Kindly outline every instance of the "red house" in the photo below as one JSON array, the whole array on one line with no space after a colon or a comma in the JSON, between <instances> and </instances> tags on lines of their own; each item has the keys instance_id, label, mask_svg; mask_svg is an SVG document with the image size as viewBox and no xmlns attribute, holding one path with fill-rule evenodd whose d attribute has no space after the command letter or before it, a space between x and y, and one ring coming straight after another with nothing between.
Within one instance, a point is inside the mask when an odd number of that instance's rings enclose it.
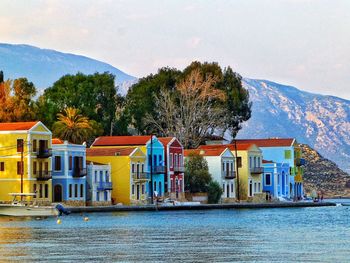
<instances>
[{"instance_id":1,"label":"red house","mask_svg":"<svg viewBox=\"0 0 350 263\"><path fill-rule=\"evenodd\" d=\"M176 137L164 137L162 138L158 138L161 143L162 143L164 147L166 171L164 181L165 179L165 188L167 192L169 197L175 199L185 199L184 190L184 149L182 145Z\"/></svg>"}]
</instances>

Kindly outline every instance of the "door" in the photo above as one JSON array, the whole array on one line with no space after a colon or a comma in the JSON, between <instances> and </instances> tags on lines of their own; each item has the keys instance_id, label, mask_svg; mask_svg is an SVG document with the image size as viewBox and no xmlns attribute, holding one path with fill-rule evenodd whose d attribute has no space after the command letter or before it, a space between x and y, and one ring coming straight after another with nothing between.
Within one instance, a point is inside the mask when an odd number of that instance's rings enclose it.
<instances>
[{"instance_id":1,"label":"door","mask_svg":"<svg viewBox=\"0 0 350 263\"><path fill-rule=\"evenodd\" d=\"M54 202L62 202L62 186L60 185L55 185L54 188Z\"/></svg>"},{"instance_id":2,"label":"door","mask_svg":"<svg viewBox=\"0 0 350 263\"><path fill-rule=\"evenodd\" d=\"M228 183L226 186L227 198L231 197L230 196L230 186Z\"/></svg>"}]
</instances>

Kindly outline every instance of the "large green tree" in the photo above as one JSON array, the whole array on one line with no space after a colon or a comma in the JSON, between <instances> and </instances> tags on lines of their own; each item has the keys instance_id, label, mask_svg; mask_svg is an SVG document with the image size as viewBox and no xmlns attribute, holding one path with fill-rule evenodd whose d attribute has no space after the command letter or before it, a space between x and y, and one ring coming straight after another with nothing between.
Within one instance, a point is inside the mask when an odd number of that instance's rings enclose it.
<instances>
[{"instance_id":1,"label":"large green tree","mask_svg":"<svg viewBox=\"0 0 350 263\"><path fill-rule=\"evenodd\" d=\"M191 153L185 161L185 186L186 190L191 192L192 193L203 192L207 192L209 183L213 180L212 179L210 172L209 174L208 164L206 160L200 155L196 153Z\"/></svg>"},{"instance_id":2,"label":"large green tree","mask_svg":"<svg viewBox=\"0 0 350 263\"><path fill-rule=\"evenodd\" d=\"M117 100L116 96L117 90L115 83L115 76L106 72L101 74L97 73L89 75L79 73L75 75L65 75L55 82L52 87L46 89L42 97L40 98L38 103L41 110L40 115L49 127L53 124L53 120L52 116L55 116L69 106L80 110L81 114L98 123L103 126L103 134L108 135L112 134L115 122L116 106Z\"/></svg>"}]
</instances>

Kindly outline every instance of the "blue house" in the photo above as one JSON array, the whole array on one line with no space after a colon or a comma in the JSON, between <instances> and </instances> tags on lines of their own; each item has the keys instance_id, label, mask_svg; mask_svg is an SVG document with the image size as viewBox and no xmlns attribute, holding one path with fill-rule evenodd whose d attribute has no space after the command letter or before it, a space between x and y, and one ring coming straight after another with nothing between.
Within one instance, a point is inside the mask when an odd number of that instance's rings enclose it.
<instances>
[{"instance_id":1,"label":"blue house","mask_svg":"<svg viewBox=\"0 0 350 263\"><path fill-rule=\"evenodd\" d=\"M290 188L288 183L289 181L289 175L290 167L288 163L277 163L270 161L263 160L263 166L264 170L263 179L263 191L274 197L279 199L284 198L290 198Z\"/></svg>"},{"instance_id":2,"label":"blue house","mask_svg":"<svg viewBox=\"0 0 350 263\"><path fill-rule=\"evenodd\" d=\"M87 173L86 166L86 145L81 145L71 144L66 141L64 141L57 139L52 139L52 180L53 198L53 202L62 202L69 205L85 205L86 197L86 177Z\"/></svg>"}]
</instances>

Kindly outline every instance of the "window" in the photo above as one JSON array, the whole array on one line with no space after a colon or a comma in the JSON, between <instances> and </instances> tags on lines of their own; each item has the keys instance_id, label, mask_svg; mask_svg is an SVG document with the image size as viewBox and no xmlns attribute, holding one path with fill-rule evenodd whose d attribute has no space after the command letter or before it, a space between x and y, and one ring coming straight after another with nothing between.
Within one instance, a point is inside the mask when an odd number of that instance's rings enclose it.
<instances>
[{"instance_id":1,"label":"window","mask_svg":"<svg viewBox=\"0 0 350 263\"><path fill-rule=\"evenodd\" d=\"M45 198L48 198L49 190L48 184L45 184L45 188L44 193Z\"/></svg>"},{"instance_id":2,"label":"window","mask_svg":"<svg viewBox=\"0 0 350 263\"><path fill-rule=\"evenodd\" d=\"M173 153L170 153L170 166L172 169L173 165Z\"/></svg>"},{"instance_id":3,"label":"window","mask_svg":"<svg viewBox=\"0 0 350 263\"><path fill-rule=\"evenodd\" d=\"M37 189L37 185L35 184L33 184L33 193L35 193L36 195ZM35 194L35 199L37 197Z\"/></svg>"},{"instance_id":4,"label":"window","mask_svg":"<svg viewBox=\"0 0 350 263\"><path fill-rule=\"evenodd\" d=\"M96 201L99 201L101 199L99 197L100 193L101 192L96 192Z\"/></svg>"},{"instance_id":5,"label":"window","mask_svg":"<svg viewBox=\"0 0 350 263\"><path fill-rule=\"evenodd\" d=\"M155 181L154 183L154 187L153 191L157 191L157 185Z\"/></svg>"},{"instance_id":6,"label":"window","mask_svg":"<svg viewBox=\"0 0 350 263\"><path fill-rule=\"evenodd\" d=\"M178 167L178 155L176 154L174 154L174 167Z\"/></svg>"},{"instance_id":7,"label":"window","mask_svg":"<svg viewBox=\"0 0 350 263\"><path fill-rule=\"evenodd\" d=\"M223 192L225 192L225 184L223 184L222 188L223 186Z\"/></svg>"},{"instance_id":8,"label":"window","mask_svg":"<svg viewBox=\"0 0 350 263\"><path fill-rule=\"evenodd\" d=\"M257 162L257 166L260 167L260 157L258 157Z\"/></svg>"},{"instance_id":9,"label":"window","mask_svg":"<svg viewBox=\"0 0 350 263\"><path fill-rule=\"evenodd\" d=\"M100 171L100 179L99 177L101 183L102 181L103 183L103 171Z\"/></svg>"},{"instance_id":10,"label":"window","mask_svg":"<svg viewBox=\"0 0 350 263\"><path fill-rule=\"evenodd\" d=\"M136 172L135 171L135 165L136 164L132 163L132 173Z\"/></svg>"},{"instance_id":11,"label":"window","mask_svg":"<svg viewBox=\"0 0 350 263\"><path fill-rule=\"evenodd\" d=\"M48 162L45 162L45 171L48 172L49 168Z\"/></svg>"},{"instance_id":12,"label":"window","mask_svg":"<svg viewBox=\"0 0 350 263\"><path fill-rule=\"evenodd\" d=\"M18 175L22 174L23 170L23 162L19 161L17 163L17 173Z\"/></svg>"},{"instance_id":13,"label":"window","mask_svg":"<svg viewBox=\"0 0 350 263\"><path fill-rule=\"evenodd\" d=\"M33 163L33 174L36 175L37 173L37 163L35 160Z\"/></svg>"},{"instance_id":14,"label":"window","mask_svg":"<svg viewBox=\"0 0 350 263\"><path fill-rule=\"evenodd\" d=\"M162 186L160 181L159 183L159 189L158 187L159 196L163 195L162 194Z\"/></svg>"},{"instance_id":15,"label":"window","mask_svg":"<svg viewBox=\"0 0 350 263\"><path fill-rule=\"evenodd\" d=\"M146 193L145 192L145 186L146 185L142 184L142 194Z\"/></svg>"},{"instance_id":16,"label":"window","mask_svg":"<svg viewBox=\"0 0 350 263\"><path fill-rule=\"evenodd\" d=\"M74 194L75 198L79 197L78 196L78 184L73 185L75 186L75 188L74 191L75 189Z\"/></svg>"},{"instance_id":17,"label":"window","mask_svg":"<svg viewBox=\"0 0 350 263\"><path fill-rule=\"evenodd\" d=\"M33 140L33 148L32 146L33 152L35 152L37 151L37 140Z\"/></svg>"},{"instance_id":18,"label":"window","mask_svg":"<svg viewBox=\"0 0 350 263\"><path fill-rule=\"evenodd\" d=\"M84 196L84 185L82 184L80 184L80 197L83 198Z\"/></svg>"},{"instance_id":19,"label":"window","mask_svg":"<svg viewBox=\"0 0 350 263\"><path fill-rule=\"evenodd\" d=\"M109 176L108 171L105 171L105 182L109 182Z\"/></svg>"},{"instance_id":20,"label":"window","mask_svg":"<svg viewBox=\"0 0 350 263\"><path fill-rule=\"evenodd\" d=\"M132 195L136 194L135 193L135 187L133 183L132 185Z\"/></svg>"},{"instance_id":21,"label":"window","mask_svg":"<svg viewBox=\"0 0 350 263\"><path fill-rule=\"evenodd\" d=\"M0 171L5 171L5 163L4 162L0 162Z\"/></svg>"},{"instance_id":22,"label":"window","mask_svg":"<svg viewBox=\"0 0 350 263\"><path fill-rule=\"evenodd\" d=\"M159 155L159 165L163 165L162 159L162 155Z\"/></svg>"},{"instance_id":23,"label":"window","mask_svg":"<svg viewBox=\"0 0 350 263\"><path fill-rule=\"evenodd\" d=\"M108 192L106 191L104 191L104 201L108 201Z\"/></svg>"},{"instance_id":24,"label":"window","mask_svg":"<svg viewBox=\"0 0 350 263\"><path fill-rule=\"evenodd\" d=\"M69 198L72 198L73 194L72 196L72 184L69 184Z\"/></svg>"},{"instance_id":25,"label":"window","mask_svg":"<svg viewBox=\"0 0 350 263\"><path fill-rule=\"evenodd\" d=\"M43 196L43 189L42 184L39 184L39 198L42 198Z\"/></svg>"},{"instance_id":26,"label":"window","mask_svg":"<svg viewBox=\"0 0 350 263\"><path fill-rule=\"evenodd\" d=\"M95 171L95 182L98 182L97 175L97 171Z\"/></svg>"},{"instance_id":27,"label":"window","mask_svg":"<svg viewBox=\"0 0 350 263\"><path fill-rule=\"evenodd\" d=\"M254 166L252 167L257 167L256 162L256 157L254 155Z\"/></svg>"},{"instance_id":28,"label":"window","mask_svg":"<svg viewBox=\"0 0 350 263\"><path fill-rule=\"evenodd\" d=\"M24 142L23 139L17 139L17 152L23 152L23 148L24 144L23 146Z\"/></svg>"},{"instance_id":29,"label":"window","mask_svg":"<svg viewBox=\"0 0 350 263\"><path fill-rule=\"evenodd\" d=\"M222 166L222 171L225 171L225 163L223 161Z\"/></svg>"},{"instance_id":30,"label":"window","mask_svg":"<svg viewBox=\"0 0 350 263\"><path fill-rule=\"evenodd\" d=\"M261 183L259 181L258 186L258 192L261 192Z\"/></svg>"},{"instance_id":31,"label":"window","mask_svg":"<svg viewBox=\"0 0 350 263\"><path fill-rule=\"evenodd\" d=\"M254 193L257 192L257 185L255 181L254 184Z\"/></svg>"},{"instance_id":32,"label":"window","mask_svg":"<svg viewBox=\"0 0 350 263\"><path fill-rule=\"evenodd\" d=\"M54 161L55 159L55 171L60 171L61 169L61 156L55 156Z\"/></svg>"},{"instance_id":33,"label":"window","mask_svg":"<svg viewBox=\"0 0 350 263\"><path fill-rule=\"evenodd\" d=\"M142 162L141 167L141 172L144 172L144 164Z\"/></svg>"},{"instance_id":34,"label":"window","mask_svg":"<svg viewBox=\"0 0 350 263\"><path fill-rule=\"evenodd\" d=\"M230 163L231 171L235 170L233 168L233 162Z\"/></svg>"},{"instance_id":35,"label":"window","mask_svg":"<svg viewBox=\"0 0 350 263\"><path fill-rule=\"evenodd\" d=\"M72 156L69 156L69 170L72 170L73 163L73 159Z\"/></svg>"},{"instance_id":36,"label":"window","mask_svg":"<svg viewBox=\"0 0 350 263\"><path fill-rule=\"evenodd\" d=\"M148 165L151 166L151 160L152 162L151 156L149 153L148 158Z\"/></svg>"},{"instance_id":37,"label":"window","mask_svg":"<svg viewBox=\"0 0 350 263\"><path fill-rule=\"evenodd\" d=\"M291 150L285 150L285 159L292 159L292 157Z\"/></svg>"},{"instance_id":38,"label":"window","mask_svg":"<svg viewBox=\"0 0 350 263\"><path fill-rule=\"evenodd\" d=\"M237 157L237 167L240 168L242 167L242 157Z\"/></svg>"},{"instance_id":39,"label":"window","mask_svg":"<svg viewBox=\"0 0 350 263\"><path fill-rule=\"evenodd\" d=\"M252 157L249 157L249 167L252 168Z\"/></svg>"},{"instance_id":40,"label":"window","mask_svg":"<svg viewBox=\"0 0 350 263\"><path fill-rule=\"evenodd\" d=\"M270 186L271 184L271 174L265 174L265 185Z\"/></svg>"},{"instance_id":41,"label":"window","mask_svg":"<svg viewBox=\"0 0 350 263\"><path fill-rule=\"evenodd\" d=\"M183 166L183 159L182 154L179 154L179 166Z\"/></svg>"},{"instance_id":42,"label":"window","mask_svg":"<svg viewBox=\"0 0 350 263\"><path fill-rule=\"evenodd\" d=\"M234 191L234 186L232 182L231 184L231 193L235 192Z\"/></svg>"}]
</instances>

